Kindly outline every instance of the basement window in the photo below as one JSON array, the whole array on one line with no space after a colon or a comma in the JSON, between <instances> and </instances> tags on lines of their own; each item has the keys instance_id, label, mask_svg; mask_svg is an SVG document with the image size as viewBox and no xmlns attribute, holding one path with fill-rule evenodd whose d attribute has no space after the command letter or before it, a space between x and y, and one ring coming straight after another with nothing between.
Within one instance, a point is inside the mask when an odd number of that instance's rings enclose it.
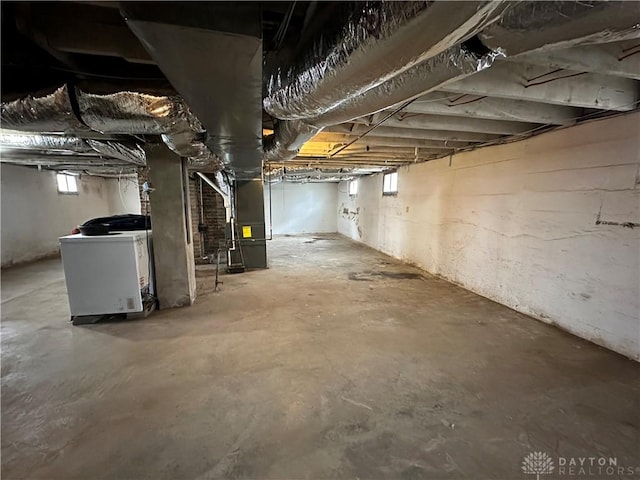
<instances>
[{"instance_id":1,"label":"basement window","mask_svg":"<svg viewBox=\"0 0 640 480\"><path fill-rule=\"evenodd\" d=\"M67 174L57 174L56 177L57 182L58 192L64 194L78 194L78 189L76 176Z\"/></svg>"},{"instance_id":2,"label":"basement window","mask_svg":"<svg viewBox=\"0 0 640 480\"><path fill-rule=\"evenodd\" d=\"M357 180L353 180L349 182L349 189L348 189L350 197L351 196L356 196L358 192L358 185Z\"/></svg>"},{"instance_id":3,"label":"basement window","mask_svg":"<svg viewBox=\"0 0 640 480\"><path fill-rule=\"evenodd\" d=\"M393 195L397 194L398 190L398 172L393 172L384 175L383 180L383 195Z\"/></svg>"}]
</instances>

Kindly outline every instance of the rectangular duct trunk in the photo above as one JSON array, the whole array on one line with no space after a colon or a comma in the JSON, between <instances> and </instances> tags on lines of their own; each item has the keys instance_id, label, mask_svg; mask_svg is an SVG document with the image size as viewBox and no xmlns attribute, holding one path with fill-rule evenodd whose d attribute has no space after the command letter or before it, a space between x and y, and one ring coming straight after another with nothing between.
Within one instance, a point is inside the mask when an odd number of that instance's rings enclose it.
<instances>
[{"instance_id":1,"label":"rectangular duct trunk","mask_svg":"<svg viewBox=\"0 0 640 480\"><path fill-rule=\"evenodd\" d=\"M262 62L261 12L259 3L249 2L232 3L220 2L157 2L150 9L147 2L122 2L121 8L128 25L207 131L206 145L223 160L227 169L240 179L260 179L262 172Z\"/></svg>"},{"instance_id":2,"label":"rectangular duct trunk","mask_svg":"<svg viewBox=\"0 0 640 480\"><path fill-rule=\"evenodd\" d=\"M248 268L266 268L266 253L264 209L262 175L262 48L260 4L251 2L233 4L213 2L167 2L154 4L154 8L148 8L146 2L125 3L121 7L128 24L163 72L207 130L206 145L225 162L225 169L232 172L237 180L235 193L236 211L236 236L244 257L244 265ZM236 249L232 254L232 263L242 263L236 256L241 253ZM243 226L247 236L243 238Z\"/></svg>"}]
</instances>

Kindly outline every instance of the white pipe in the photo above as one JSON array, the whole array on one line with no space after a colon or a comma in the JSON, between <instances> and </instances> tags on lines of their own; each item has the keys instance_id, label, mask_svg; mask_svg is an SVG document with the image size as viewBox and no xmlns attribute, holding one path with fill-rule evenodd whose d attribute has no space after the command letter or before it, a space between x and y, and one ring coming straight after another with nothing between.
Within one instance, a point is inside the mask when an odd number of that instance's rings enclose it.
<instances>
[{"instance_id":1,"label":"white pipe","mask_svg":"<svg viewBox=\"0 0 640 480\"><path fill-rule=\"evenodd\" d=\"M225 208L225 212L226 222L230 224L231 234L231 246L228 250L227 256L228 254L227 265L230 266L231 264L231 251L236 251L235 227L235 223L234 219L231 215L231 203L229 195L222 191L219 186L209 179L207 176L200 172L194 172L220 195L223 199L223 204Z\"/></svg>"},{"instance_id":2,"label":"white pipe","mask_svg":"<svg viewBox=\"0 0 640 480\"><path fill-rule=\"evenodd\" d=\"M226 223L229 223L231 219L231 204L229 196L220 189L220 187L213 182L206 176L200 172L196 172L196 174L210 186L219 194L222 196L226 214Z\"/></svg>"}]
</instances>

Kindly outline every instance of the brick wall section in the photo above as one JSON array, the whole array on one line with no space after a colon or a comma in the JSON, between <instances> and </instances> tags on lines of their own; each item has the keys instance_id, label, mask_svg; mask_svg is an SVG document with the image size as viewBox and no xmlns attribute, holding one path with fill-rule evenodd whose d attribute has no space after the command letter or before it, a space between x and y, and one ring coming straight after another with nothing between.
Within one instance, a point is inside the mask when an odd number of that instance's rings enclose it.
<instances>
[{"instance_id":1,"label":"brick wall section","mask_svg":"<svg viewBox=\"0 0 640 480\"><path fill-rule=\"evenodd\" d=\"M147 215L151 213L150 202L146 196L143 191L143 185L149 178L148 171L148 167L138 169L138 185L140 198L141 210L141 215Z\"/></svg>"},{"instance_id":2,"label":"brick wall section","mask_svg":"<svg viewBox=\"0 0 640 480\"><path fill-rule=\"evenodd\" d=\"M225 211L222 199L210 186L202 181L202 190L204 217L204 223L207 227L207 231L204 237L197 231L201 216L200 209L200 178L195 175L189 175L189 191L192 225L192 236L194 248L194 255L197 264L208 263L202 257L202 239L204 238L205 244L204 254L207 255L215 254L218 247L219 241L225 239ZM142 185L148 178L148 173L145 169L141 169L138 173L139 184L140 188L141 210L142 214L151 213L150 203L145 200L142 190Z\"/></svg>"},{"instance_id":3,"label":"brick wall section","mask_svg":"<svg viewBox=\"0 0 640 480\"><path fill-rule=\"evenodd\" d=\"M196 263L206 263L206 260L202 260L202 241L204 238L204 255L214 254L217 250L220 240L224 240L225 236L225 210L221 196L217 193L208 185L204 182L201 182L199 177L192 175L189 180L189 189L192 223L192 234ZM204 220L207 230L204 236L198 232L198 226L201 217L200 206L200 189L202 185L202 197Z\"/></svg>"}]
</instances>

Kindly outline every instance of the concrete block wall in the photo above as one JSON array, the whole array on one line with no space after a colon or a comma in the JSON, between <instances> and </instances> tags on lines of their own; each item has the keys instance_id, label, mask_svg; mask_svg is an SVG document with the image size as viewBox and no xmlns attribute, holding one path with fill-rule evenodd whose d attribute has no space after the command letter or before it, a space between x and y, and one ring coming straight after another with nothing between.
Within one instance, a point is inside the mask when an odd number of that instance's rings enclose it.
<instances>
[{"instance_id":1,"label":"concrete block wall","mask_svg":"<svg viewBox=\"0 0 640 480\"><path fill-rule=\"evenodd\" d=\"M219 242L225 240L225 225L226 219L224 205L222 197L198 177L194 175L189 179L189 189L192 225L192 234L194 249L194 254L196 263L208 263L202 256L213 254L217 251ZM198 226L201 220L200 191L202 187L202 210L207 231L205 235L201 235L198 230Z\"/></svg>"},{"instance_id":2,"label":"concrete block wall","mask_svg":"<svg viewBox=\"0 0 640 480\"><path fill-rule=\"evenodd\" d=\"M382 196L382 174L360 178L358 196L349 197L346 183L341 184L338 195L338 232L459 284L472 291L632 358L640 361L640 227L640 112L550 132L519 142L486 148L400 169L397 196Z\"/></svg>"},{"instance_id":3,"label":"concrete block wall","mask_svg":"<svg viewBox=\"0 0 640 480\"><path fill-rule=\"evenodd\" d=\"M265 219L268 230L270 223L270 215L269 202L271 201L271 208L274 234L330 233L337 232L337 221L336 214L338 187L338 183L278 183L271 186L271 200L270 198L269 186L265 183Z\"/></svg>"},{"instance_id":4,"label":"concrete block wall","mask_svg":"<svg viewBox=\"0 0 640 480\"><path fill-rule=\"evenodd\" d=\"M140 203L138 193L137 180L129 178L107 178L84 175L78 178L79 193L77 195L59 194L57 190L56 173L48 170L39 171L34 168L5 164L0 165L1 196L1 242L2 268L57 254L59 250L58 237L69 234L74 227L91 218L126 213L140 213Z\"/></svg>"}]
</instances>

